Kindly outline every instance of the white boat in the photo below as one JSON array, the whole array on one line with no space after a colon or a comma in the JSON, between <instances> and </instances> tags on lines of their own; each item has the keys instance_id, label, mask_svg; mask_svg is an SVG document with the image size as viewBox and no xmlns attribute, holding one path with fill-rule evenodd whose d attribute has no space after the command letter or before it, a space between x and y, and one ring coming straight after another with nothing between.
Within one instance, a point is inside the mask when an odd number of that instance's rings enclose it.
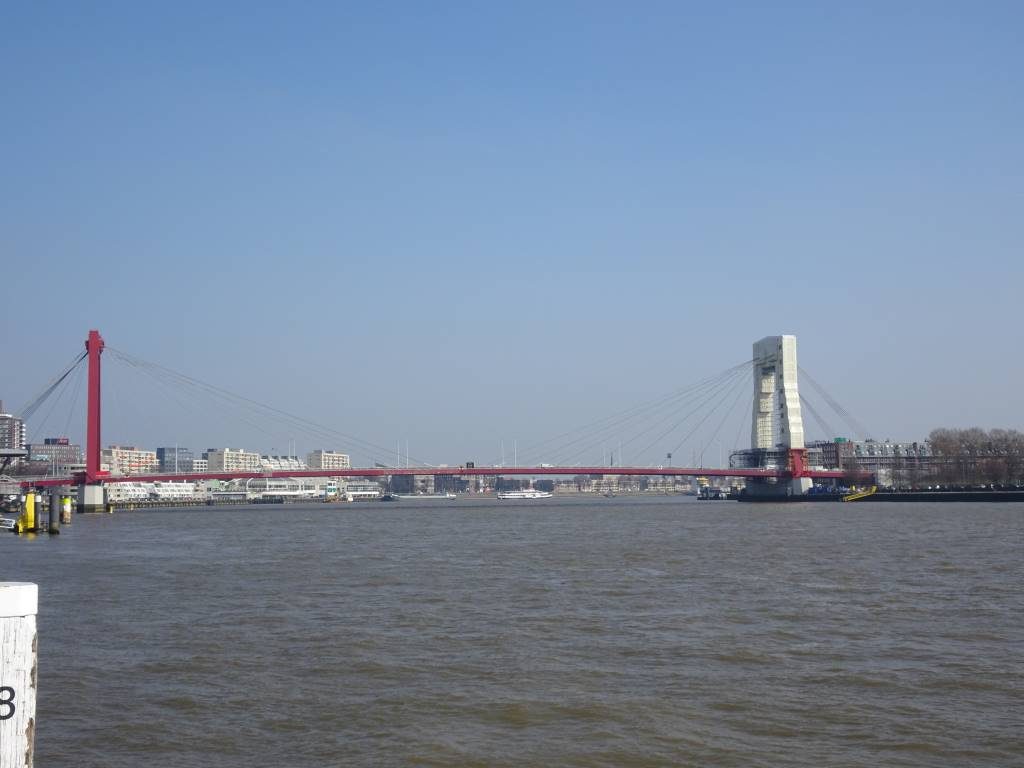
<instances>
[{"instance_id":1,"label":"white boat","mask_svg":"<svg viewBox=\"0 0 1024 768\"><path fill-rule=\"evenodd\" d=\"M553 493L549 492L532 489L526 490L497 492L497 498L502 500L521 499L530 499L549 498L553 497Z\"/></svg>"},{"instance_id":2,"label":"white boat","mask_svg":"<svg viewBox=\"0 0 1024 768\"><path fill-rule=\"evenodd\" d=\"M13 530L16 523L16 519L6 518L0 517L0 529Z\"/></svg>"}]
</instances>

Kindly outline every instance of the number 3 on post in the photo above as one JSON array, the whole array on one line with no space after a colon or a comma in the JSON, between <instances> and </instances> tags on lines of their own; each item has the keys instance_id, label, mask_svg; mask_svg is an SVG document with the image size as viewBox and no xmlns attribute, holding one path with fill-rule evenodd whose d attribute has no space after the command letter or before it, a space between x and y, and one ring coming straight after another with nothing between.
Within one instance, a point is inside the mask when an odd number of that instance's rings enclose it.
<instances>
[{"instance_id":1,"label":"number 3 on post","mask_svg":"<svg viewBox=\"0 0 1024 768\"><path fill-rule=\"evenodd\" d=\"M15 698L15 692L13 688L9 686L0 686L0 721L10 719L15 714L16 708L13 702Z\"/></svg>"}]
</instances>

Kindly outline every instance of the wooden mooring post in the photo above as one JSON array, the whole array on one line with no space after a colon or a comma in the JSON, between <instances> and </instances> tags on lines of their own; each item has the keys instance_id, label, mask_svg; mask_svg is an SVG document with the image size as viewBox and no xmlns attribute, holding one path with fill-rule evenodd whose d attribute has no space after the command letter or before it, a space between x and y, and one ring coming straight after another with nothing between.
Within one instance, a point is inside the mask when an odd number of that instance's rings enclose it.
<instances>
[{"instance_id":1,"label":"wooden mooring post","mask_svg":"<svg viewBox=\"0 0 1024 768\"><path fill-rule=\"evenodd\" d=\"M32 583L0 582L0 768L29 768L33 767L37 672L37 639L36 618L38 602L38 586Z\"/></svg>"}]
</instances>

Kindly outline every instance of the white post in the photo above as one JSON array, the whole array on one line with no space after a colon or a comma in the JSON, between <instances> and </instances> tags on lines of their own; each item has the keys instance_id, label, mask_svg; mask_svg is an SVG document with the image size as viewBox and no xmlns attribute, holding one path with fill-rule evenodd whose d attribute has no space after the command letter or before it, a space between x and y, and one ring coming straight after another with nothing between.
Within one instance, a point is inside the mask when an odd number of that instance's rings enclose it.
<instances>
[{"instance_id":1,"label":"white post","mask_svg":"<svg viewBox=\"0 0 1024 768\"><path fill-rule=\"evenodd\" d=\"M38 586L32 583L0 582L0 768L32 768L33 762L36 700L37 648L36 618L38 601Z\"/></svg>"}]
</instances>

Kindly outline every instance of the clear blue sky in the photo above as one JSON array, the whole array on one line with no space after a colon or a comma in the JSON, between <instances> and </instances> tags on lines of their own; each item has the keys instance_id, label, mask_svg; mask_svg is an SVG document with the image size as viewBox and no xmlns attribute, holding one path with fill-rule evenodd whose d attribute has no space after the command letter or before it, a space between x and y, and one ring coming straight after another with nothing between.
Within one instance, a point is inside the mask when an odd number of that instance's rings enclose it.
<instances>
[{"instance_id":1,"label":"clear blue sky","mask_svg":"<svg viewBox=\"0 0 1024 768\"><path fill-rule=\"evenodd\" d=\"M6 4L0 13L0 216L4 341L0 396L16 409L75 353L92 326L113 346L386 446L409 439L412 455L439 462L494 459L501 440L525 445L746 360L752 341L769 334L797 333L802 364L880 438L917 439L936 426L1024 427L1022 291L1024 228L1024 5L1016 2L740 3L297 3L40 3ZM132 408L108 402L105 441L286 450L284 440L194 416L110 366L108 379ZM320 446L297 436L301 451Z\"/></svg>"}]
</instances>

